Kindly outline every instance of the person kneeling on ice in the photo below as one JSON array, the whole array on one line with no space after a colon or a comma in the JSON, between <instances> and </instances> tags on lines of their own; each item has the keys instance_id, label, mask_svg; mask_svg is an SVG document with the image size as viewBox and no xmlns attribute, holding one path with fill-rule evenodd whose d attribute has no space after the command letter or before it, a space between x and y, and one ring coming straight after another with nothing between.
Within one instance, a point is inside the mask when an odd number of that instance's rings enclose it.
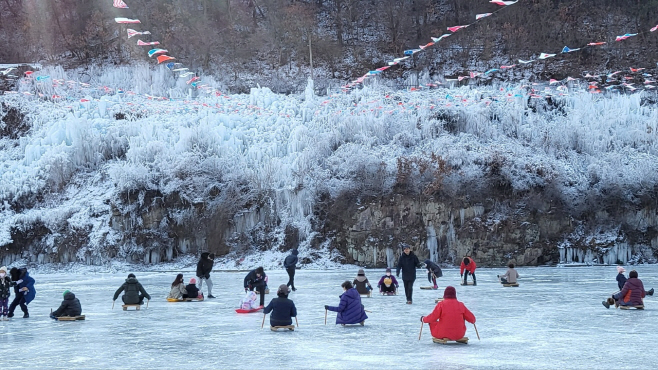
<instances>
[{"instance_id":1,"label":"person kneeling on ice","mask_svg":"<svg viewBox=\"0 0 658 370\"><path fill-rule=\"evenodd\" d=\"M398 282L392 274L391 268L387 268L384 276L382 276L378 283L378 286L380 290L380 293L390 295L396 294L396 291L399 286Z\"/></svg>"},{"instance_id":2,"label":"person kneeling on ice","mask_svg":"<svg viewBox=\"0 0 658 370\"><path fill-rule=\"evenodd\" d=\"M175 279L171 286L170 292L167 298L170 299L183 299L184 295L187 294L187 291L184 283L183 274L178 274Z\"/></svg>"},{"instance_id":3,"label":"person kneeling on ice","mask_svg":"<svg viewBox=\"0 0 658 370\"><path fill-rule=\"evenodd\" d=\"M516 284L519 277L519 276L518 272L514 269L515 265L511 262L508 266L508 270L506 272L503 276L500 276L500 280L501 284Z\"/></svg>"},{"instance_id":4,"label":"person kneeling on ice","mask_svg":"<svg viewBox=\"0 0 658 370\"><path fill-rule=\"evenodd\" d=\"M203 299L203 293L199 291L198 287L196 285L196 279L192 278L191 278L188 285L185 288L185 289L187 293L183 295L183 299L191 298L194 299Z\"/></svg>"},{"instance_id":5,"label":"person kneeling on ice","mask_svg":"<svg viewBox=\"0 0 658 370\"><path fill-rule=\"evenodd\" d=\"M114 295L113 300L114 302L122 291L126 292L122 297L123 303L129 305L133 305L138 304L142 306L144 298L150 300L151 296L146 292L142 285L138 281L133 273L130 273L125 281L120 288L118 288Z\"/></svg>"},{"instance_id":6,"label":"person kneeling on ice","mask_svg":"<svg viewBox=\"0 0 658 370\"><path fill-rule=\"evenodd\" d=\"M460 276L464 277L463 278L463 282L462 285L467 285L467 278L469 274L469 271L472 276L473 280L473 286L476 286L476 277L474 273L476 269L476 263L469 257L464 257L461 263L460 268Z\"/></svg>"},{"instance_id":7,"label":"person kneeling on ice","mask_svg":"<svg viewBox=\"0 0 658 370\"><path fill-rule=\"evenodd\" d=\"M240 308L243 310L250 310L259 308L259 306L257 302L257 294L253 291L247 291L246 295L242 299L240 302Z\"/></svg>"},{"instance_id":8,"label":"person kneeling on ice","mask_svg":"<svg viewBox=\"0 0 658 370\"><path fill-rule=\"evenodd\" d=\"M616 306L643 306L643 298L647 295L653 296L654 291L653 287L650 291L645 291L642 281L638 277L637 271L633 270L629 273L629 277L621 291L615 294L610 298L602 303L607 309L613 304Z\"/></svg>"},{"instance_id":9,"label":"person kneeling on ice","mask_svg":"<svg viewBox=\"0 0 658 370\"><path fill-rule=\"evenodd\" d=\"M439 265L435 263L428 259L427 258L424 262L426 266L428 273L428 281L433 284L433 289L438 289L438 286L436 280L438 277L442 277L442 271Z\"/></svg>"},{"instance_id":10,"label":"person kneeling on ice","mask_svg":"<svg viewBox=\"0 0 658 370\"><path fill-rule=\"evenodd\" d=\"M336 324L348 325L351 324L359 324L364 325L364 322L368 317L362 304L360 295L356 289L354 289L351 282L345 281L341 286L344 290L343 294L339 296L340 300L339 306L336 307L325 305L325 310L337 312Z\"/></svg>"},{"instance_id":11,"label":"person kneeling on ice","mask_svg":"<svg viewBox=\"0 0 658 370\"><path fill-rule=\"evenodd\" d=\"M365 273L363 269L359 269L358 272L357 276L352 283L356 290L361 294L365 295L370 293L373 289L365 275Z\"/></svg>"},{"instance_id":12,"label":"person kneeling on ice","mask_svg":"<svg viewBox=\"0 0 658 370\"><path fill-rule=\"evenodd\" d=\"M277 326L287 326L292 325L292 318L297 316L297 311L294 303L292 300L288 299L289 289L285 283L279 286L277 293L278 298L273 298L264 310L263 313L268 315L271 311L270 320L270 324L272 327Z\"/></svg>"},{"instance_id":13,"label":"person kneeling on ice","mask_svg":"<svg viewBox=\"0 0 658 370\"><path fill-rule=\"evenodd\" d=\"M63 291L63 300L59 308L55 311L50 314L50 317L54 319L64 316L72 317L81 316L82 312L81 304L78 298L76 298L74 294L68 290Z\"/></svg>"},{"instance_id":14,"label":"person kneeling on ice","mask_svg":"<svg viewBox=\"0 0 658 370\"><path fill-rule=\"evenodd\" d=\"M264 306L264 299L267 282L267 277L264 271L263 267L259 267L254 270L250 271L246 276L244 280L244 286L245 292L257 290L260 296L260 306Z\"/></svg>"},{"instance_id":15,"label":"person kneeling on ice","mask_svg":"<svg viewBox=\"0 0 658 370\"><path fill-rule=\"evenodd\" d=\"M429 323L432 336L438 339L446 339L455 341L463 338L466 332L465 320L473 324L476 322L475 316L466 308L464 304L456 299L456 288L449 286L445 288L443 298L445 299L437 304L431 314L427 316L421 316L420 320L424 323Z\"/></svg>"}]
</instances>

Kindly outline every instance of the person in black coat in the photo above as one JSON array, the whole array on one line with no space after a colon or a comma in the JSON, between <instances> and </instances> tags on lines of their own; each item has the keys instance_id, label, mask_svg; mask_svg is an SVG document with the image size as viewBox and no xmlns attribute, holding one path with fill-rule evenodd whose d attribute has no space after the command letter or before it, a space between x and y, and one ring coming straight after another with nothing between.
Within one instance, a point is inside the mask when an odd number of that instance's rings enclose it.
<instances>
[{"instance_id":1,"label":"person in black coat","mask_svg":"<svg viewBox=\"0 0 658 370\"><path fill-rule=\"evenodd\" d=\"M122 297L123 304L137 304L142 305L144 298L150 300L151 296L147 293L141 284L133 273L130 273L125 281L116 291L113 297L114 302L118 297L121 292L126 291Z\"/></svg>"},{"instance_id":2,"label":"person in black coat","mask_svg":"<svg viewBox=\"0 0 658 370\"><path fill-rule=\"evenodd\" d=\"M64 299L61 304L59 308L55 311L51 313L50 317L54 319L59 317L66 316L71 317L80 316L82 312L81 304L78 298L76 298L74 294L67 289L63 294Z\"/></svg>"},{"instance_id":3,"label":"person in black coat","mask_svg":"<svg viewBox=\"0 0 658 370\"><path fill-rule=\"evenodd\" d=\"M424 262L426 266L428 273L428 281L432 283L433 283L433 289L438 289L438 286L435 278L442 277L442 271L439 265L435 263L428 259L427 258Z\"/></svg>"},{"instance_id":4,"label":"person in black coat","mask_svg":"<svg viewBox=\"0 0 658 370\"><path fill-rule=\"evenodd\" d=\"M289 277L289 282L288 280L287 286L291 287L292 291L296 291L294 284L294 278L296 266L298 262L298 250L293 248L290 255L287 256L284 261L284 267Z\"/></svg>"},{"instance_id":5,"label":"person in black coat","mask_svg":"<svg viewBox=\"0 0 658 370\"><path fill-rule=\"evenodd\" d=\"M263 267L259 267L254 270L250 271L246 276L244 280L244 286L245 292L255 290L259 293L260 297L260 306L264 306L265 286L266 288L267 277L264 271Z\"/></svg>"},{"instance_id":6,"label":"person in black coat","mask_svg":"<svg viewBox=\"0 0 658 370\"><path fill-rule=\"evenodd\" d=\"M183 299L190 298L194 299L198 298L199 294L199 290L196 285L196 279L192 278L191 278L189 283L185 288L187 292L188 293L183 295Z\"/></svg>"},{"instance_id":7,"label":"person in black coat","mask_svg":"<svg viewBox=\"0 0 658 370\"><path fill-rule=\"evenodd\" d=\"M399 258L396 270L396 276L400 277L400 271L402 271L402 278L404 286L407 304L412 304L413 284L416 278L416 268L421 266L421 265L417 257L411 250L411 248L408 244L402 243L403 252Z\"/></svg>"},{"instance_id":8,"label":"person in black coat","mask_svg":"<svg viewBox=\"0 0 658 370\"><path fill-rule=\"evenodd\" d=\"M11 293L11 288L12 284L11 279L7 274L7 268L3 266L0 269L0 315L2 320L8 320L7 316L8 314L8 306L9 300Z\"/></svg>"},{"instance_id":9,"label":"person in black coat","mask_svg":"<svg viewBox=\"0 0 658 370\"><path fill-rule=\"evenodd\" d=\"M292 325L292 317L296 317L297 311L294 302L288 298L289 290L287 285L280 285L277 291L277 298L272 299L268 306L263 310L264 314L267 314L271 312L270 319L270 326L285 326Z\"/></svg>"},{"instance_id":10,"label":"person in black coat","mask_svg":"<svg viewBox=\"0 0 658 370\"><path fill-rule=\"evenodd\" d=\"M203 284L204 279L208 287L208 298L216 298L211 294L213 285L210 275L214 264L214 259L215 255L213 253L203 252L197 265L197 269L196 273L198 280L198 289L202 291Z\"/></svg>"}]
</instances>

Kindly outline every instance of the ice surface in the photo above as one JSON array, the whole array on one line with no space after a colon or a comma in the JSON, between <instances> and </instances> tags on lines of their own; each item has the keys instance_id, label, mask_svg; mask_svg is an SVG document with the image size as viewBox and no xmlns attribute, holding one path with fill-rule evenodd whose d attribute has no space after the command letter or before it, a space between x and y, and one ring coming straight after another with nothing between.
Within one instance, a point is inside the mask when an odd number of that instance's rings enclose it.
<instances>
[{"instance_id":1,"label":"ice surface","mask_svg":"<svg viewBox=\"0 0 658 370\"><path fill-rule=\"evenodd\" d=\"M320 271L298 270L296 278L298 290L290 295L298 307L300 327L294 332L271 332L267 327L260 329L262 314L237 315L234 310L243 294L241 281L247 272L213 272L215 299L197 303L167 303L165 297L177 272L139 272L137 277L153 297L148 309L137 312L123 312L118 303L112 311L112 294L127 275L95 273L73 274L64 273L36 274L37 299L29 305L30 319L15 318L0 324L4 344L0 352L4 368L231 368L256 369L285 368L396 368L569 369L650 367L655 355L654 344L658 335L658 304L655 297L646 297L646 311L606 310L600 302L616 290L615 267L520 268L519 288L505 288L496 282L496 275L504 273L504 269L477 269L478 286L460 287L458 270L447 268L439 282L441 291L448 284L456 285L458 298L476 315L481 341L478 341L472 325L467 324L468 345L441 345L432 343L428 326L424 327L422 340L418 341L419 317L430 313L440 292L419 290L428 284L421 269L415 285L413 305L406 305L404 296L363 298L363 304L371 312L364 328L334 326L335 314L330 312L325 327L323 305L337 305L341 282L355 277L356 271ZM87 322L55 322L48 318L49 308L57 308L64 289L71 289L80 298ZM657 287L658 265L635 266L647 289ZM268 271L271 291L288 280L285 271ZM374 283L383 274L383 270L366 270L367 277ZM184 272L187 280L193 272ZM269 293L266 302L275 296Z\"/></svg>"}]
</instances>

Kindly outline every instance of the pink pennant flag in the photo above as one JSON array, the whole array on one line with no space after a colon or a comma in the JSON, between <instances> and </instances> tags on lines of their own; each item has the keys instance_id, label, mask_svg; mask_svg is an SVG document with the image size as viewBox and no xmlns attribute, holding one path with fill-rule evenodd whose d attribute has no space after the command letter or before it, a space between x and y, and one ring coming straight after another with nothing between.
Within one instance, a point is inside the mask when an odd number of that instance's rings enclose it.
<instances>
[{"instance_id":1,"label":"pink pennant flag","mask_svg":"<svg viewBox=\"0 0 658 370\"><path fill-rule=\"evenodd\" d=\"M437 38L435 37L431 37L432 41L435 43L437 43L444 38L451 36L451 34L445 34Z\"/></svg>"},{"instance_id":2,"label":"pink pennant flag","mask_svg":"<svg viewBox=\"0 0 658 370\"><path fill-rule=\"evenodd\" d=\"M654 32L658 30L658 25L657 25L649 30L651 31L649 32Z\"/></svg>"},{"instance_id":3,"label":"pink pennant flag","mask_svg":"<svg viewBox=\"0 0 658 370\"><path fill-rule=\"evenodd\" d=\"M549 82L550 86L551 85L558 83L559 83L559 81L555 79L550 79Z\"/></svg>"},{"instance_id":4,"label":"pink pennant flag","mask_svg":"<svg viewBox=\"0 0 658 370\"><path fill-rule=\"evenodd\" d=\"M515 64L513 65L504 65L499 68L501 69L510 69L515 67L517 65Z\"/></svg>"},{"instance_id":5,"label":"pink pennant flag","mask_svg":"<svg viewBox=\"0 0 658 370\"><path fill-rule=\"evenodd\" d=\"M470 72L470 77L471 79L475 78L481 74L482 73L476 72Z\"/></svg>"},{"instance_id":6,"label":"pink pennant flag","mask_svg":"<svg viewBox=\"0 0 658 370\"><path fill-rule=\"evenodd\" d=\"M449 27L446 29L454 33L463 28L465 28L469 26L470 25L463 25L461 26L457 26Z\"/></svg>"},{"instance_id":7,"label":"pink pennant flag","mask_svg":"<svg viewBox=\"0 0 658 370\"><path fill-rule=\"evenodd\" d=\"M458 81L462 81L464 79L468 78L468 76L458 76Z\"/></svg>"},{"instance_id":8,"label":"pink pennant flag","mask_svg":"<svg viewBox=\"0 0 658 370\"><path fill-rule=\"evenodd\" d=\"M512 5L518 2L518 0L514 1L505 1L493 0L489 2L491 3L502 6L507 6Z\"/></svg>"},{"instance_id":9,"label":"pink pennant flag","mask_svg":"<svg viewBox=\"0 0 658 370\"><path fill-rule=\"evenodd\" d=\"M152 34L148 31L142 31L142 32L131 29L127 29L128 38L130 38L137 35L149 35Z\"/></svg>"},{"instance_id":10,"label":"pink pennant flag","mask_svg":"<svg viewBox=\"0 0 658 370\"><path fill-rule=\"evenodd\" d=\"M140 38L137 43L138 46L153 46L161 44L157 41L151 42L143 42Z\"/></svg>"},{"instance_id":11,"label":"pink pennant flag","mask_svg":"<svg viewBox=\"0 0 658 370\"><path fill-rule=\"evenodd\" d=\"M541 53L539 57L537 58L540 59L546 59L552 57L554 57L556 54Z\"/></svg>"},{"instance_id":12,"label":"pink pennant flag","mask_svg":"<svg viewBox=\"0 0 658 370\"><path fill-rule=\"evenodd\" d=\"M386 66L378 68L375 70L380 71L384 71L389 68L391 67L389 66Z\"/></svg>"},{"instance_id":13,"label":"pink pennant flag","mask_svg":"<svg viewBox=\"0 0 658 370\"><path fill-rule=\"evenodd\" d=\"M137 24L141 23L138 19L120 18L115 18L115 22L121 24Z\"/></svg>"},{"instance_id":14,"label":"pink pennant flag","mask_svg":"<svg viewBox=\"0 0 658 370\"><path fill-rule=\"evenodd\" d=\"M592 43L588 43L587 46L598 46L606 44L606 42L590 42Z\"/></svg>"},{"instance_id":15,"label":"pink pennant flag","mask_svg":"<svg viewBox=\"0 0 658 370\"><path fill-rule=\"evenodd\" d=\"M113 0L113 6L116 8L127 9L128 7L126 3L122 0Z\"/></svg>"},{"instance_id":16,"label":"pink pennant flag","mask_svg":"<svg viewBox=\"0 0 658 370\"><path fill-rule=\"evenodd\" d=\"M568 77L567 80L567 82L569 82L577 80L576 78Z\"/></svg>"},{"instance_id":17,"label":"pink pennant flag","mask_svg":"<svg viewBox=\"0 0 658 370\"><path fill-rule=\"evenodd\" d=\"M478 20L489 16L493 14L491 13L485 13L481 14L477 14L476 16L476 20Z\"/></svg>"},{"instance_id":18,"label":"pink pennant flag","mask_svg":"<svg viewBox=\"0 0 658 370\"><path fill-rule=\"evenodd\" d=\"M419 46L420 49L423 50L435 44L433 43L435 42L430 42L424 45Z\"/></svg>"}]
</instances>

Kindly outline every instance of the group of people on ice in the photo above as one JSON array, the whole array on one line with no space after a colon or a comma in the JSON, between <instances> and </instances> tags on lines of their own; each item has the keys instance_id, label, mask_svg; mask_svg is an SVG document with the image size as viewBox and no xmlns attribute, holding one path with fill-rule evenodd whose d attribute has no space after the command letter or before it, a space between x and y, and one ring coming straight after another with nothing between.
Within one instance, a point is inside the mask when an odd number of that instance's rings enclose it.
<instances>
[{"instance_id":1,"label":"group of people on ice","mask_svg":"<svg viewBox=\"0 0 658 370\"><path fill-rule=\"evenodd\" d=\"M616 279L620 291L614 294L602 303L608 310L613 304L615 307L624 306L643 308L643 298L648 295L652 296L654 292L653 288L648 291L645 291L643 283L638 277L638 272L635 270L630 271L628 279L624 276L625 269L621 266L617 266L618 273Z\"/></svg>"},{"instance_id":2,"label":"group of people on ice","mask_svg":"<svg viewBox=\"0 0 658 370\"><path fill-rule=\"evenodd\" d=\"M16 307L19 305L24 314L23 318L29 318L28 305L36 296L36 291L34 287L35 280L29 274L26 268L18 268L14 267L8 271L6 266L0 268L0 315L3 321L13 317ZM12 289L14 293L14 300L9 305Z\"/></svg>"}]
</instances>

